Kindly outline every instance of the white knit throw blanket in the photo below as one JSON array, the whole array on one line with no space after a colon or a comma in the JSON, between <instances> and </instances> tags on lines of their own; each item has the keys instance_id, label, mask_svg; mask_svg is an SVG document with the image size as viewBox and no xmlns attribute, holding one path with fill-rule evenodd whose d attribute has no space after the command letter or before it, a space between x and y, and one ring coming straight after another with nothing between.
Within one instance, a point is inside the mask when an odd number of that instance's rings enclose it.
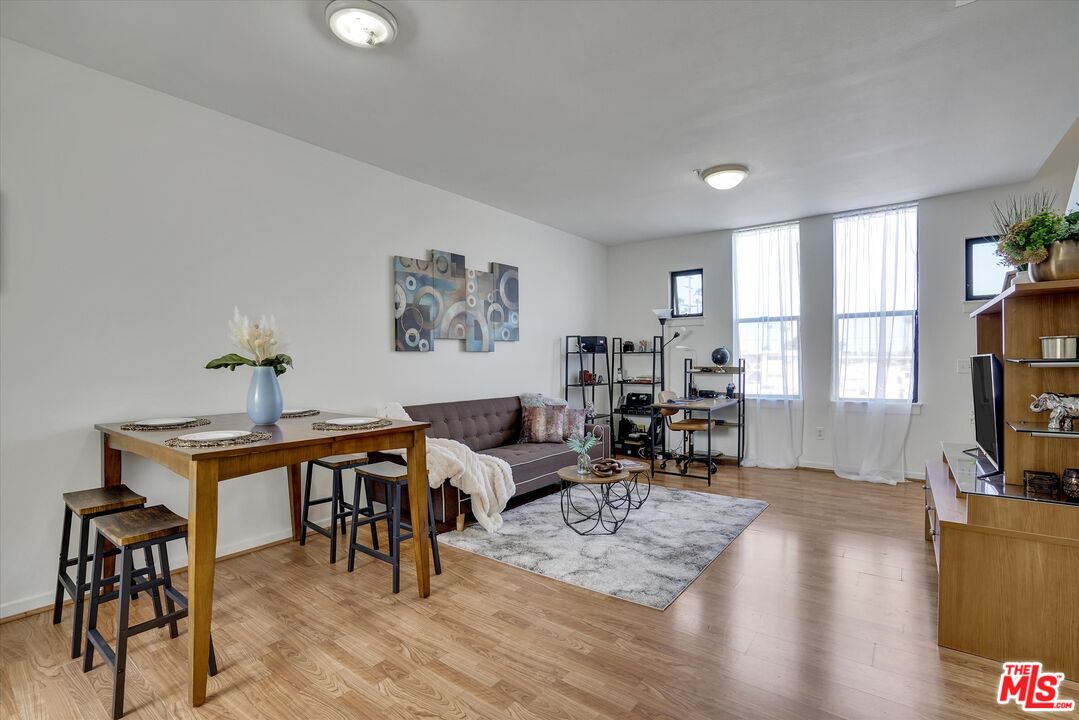
<instances>
[{"instance_id":1,"label":"white knit throw blanket","mask_svg":"<svg viewBox=\"0 0 1079 720\"><path fill-rule=\"evenodd\" d=\"M496 532L503 524L501 513L516 490L510 467L503 459L477 453L458 441L428 437L427 442L427 465L429 482L432 488L439 488L446 480L470 496L471 509L479 524L489 532ZM411 420L404 408L398 403L387 403L380 406L375 413L378 417L401 420ZM403 456L405 451L389 451Z\"/></svg>"}]
</instances>

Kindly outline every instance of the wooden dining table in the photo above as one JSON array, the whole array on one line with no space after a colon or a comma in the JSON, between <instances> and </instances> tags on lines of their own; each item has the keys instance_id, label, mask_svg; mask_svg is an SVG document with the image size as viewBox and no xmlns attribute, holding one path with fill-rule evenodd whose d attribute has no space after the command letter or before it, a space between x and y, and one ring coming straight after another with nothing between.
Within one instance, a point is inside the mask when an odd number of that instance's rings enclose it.
<instances>
[{"instance_id":1,"label":"wooden dining table","mask_svg":"<svg viewBox=\"0 0 1079 720\"><path fill-rule=\"evenodd\" d=\"M318 415L282 420L273 425L254 425L246 414L202 415L211 422L191 429L163 431L124 430L121 423L96 424L95 428L102 433L102 485L109 486L121 484L121 459L124 452L142 456L171 470L188 481L188 629L189 698L193 707L204 703L206 694L218 522L218 483L229 479L286 467L293 541L299 541L301 526L301 463L336 455L400 449L407 450L409 500L418 591L421 598L430 594L430 577L427 494L426 434L429 422L394 421L388 426L366 430L314 430L312 424L350 415L334 412L322 412ZM220 447L176 448L164 444L167 440L189 433L215 430L244 430L268 432L272 437L260 442ZM112 575L112 567L106 567L106 575Z\"/></svg>"}]
</instances>

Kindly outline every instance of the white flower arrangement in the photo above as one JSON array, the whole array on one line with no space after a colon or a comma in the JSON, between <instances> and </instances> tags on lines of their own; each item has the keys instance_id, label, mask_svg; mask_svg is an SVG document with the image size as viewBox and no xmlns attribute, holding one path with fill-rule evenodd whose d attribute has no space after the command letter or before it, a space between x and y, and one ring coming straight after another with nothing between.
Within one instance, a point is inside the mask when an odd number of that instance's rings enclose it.
<instances>
[{"instance_id":1,"label":"white flower arrangement","mask_svg":"<svg viewBox=\"0 0 1079 720\"><path fill-rule=\"evenodd\" d=\"M242 315L237 307L229 324L229 336L231 341L238 349L251 353L254 359L234 353L230 353L210 361L205 367L209 369L228 368L231 372L241 365L258 367L263 366L273 367L276 375L280 375L293 365L293 359L288 355L276 352L285 345L280 338L275 318L271 315L268 320L264 314L257 322L252 323L246 315Z\"/></svg>"}]
</instances>

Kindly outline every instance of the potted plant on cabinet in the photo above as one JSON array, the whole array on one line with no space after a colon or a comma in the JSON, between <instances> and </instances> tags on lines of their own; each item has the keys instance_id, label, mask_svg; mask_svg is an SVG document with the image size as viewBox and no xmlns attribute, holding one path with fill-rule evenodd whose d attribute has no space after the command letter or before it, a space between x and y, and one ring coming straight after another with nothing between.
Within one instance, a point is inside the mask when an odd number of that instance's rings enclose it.
<instances>
[{"instance_id":1,"label":"potted plant on cabinet","mask_svg":"<svg viewBox=\"0 0 1079 720\"><path fill-rule=\"evenodd\" d=\"M1027 196L1012 197L1003 206L994 204L993 210L998 240L997 254L1021 270L1028 269L1031 281L1042 281L1079 279L1079 210L1065 215L1054 208L1056 195L1046 190Z\"/></svg>"}]
</instances>

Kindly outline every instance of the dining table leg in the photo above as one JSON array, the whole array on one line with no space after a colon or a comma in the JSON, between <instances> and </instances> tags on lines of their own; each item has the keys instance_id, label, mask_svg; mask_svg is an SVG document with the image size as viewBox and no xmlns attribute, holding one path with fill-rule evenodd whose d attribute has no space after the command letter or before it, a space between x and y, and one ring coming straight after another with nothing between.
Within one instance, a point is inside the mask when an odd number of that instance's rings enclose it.
<instances>
[{"instance_id":1,"label":"dining table leg","mask_svg":"<svg viewBox=\"0 0 1079 720\"><path fill-rule=\"evenodd\" d=\"M413 431L411 444L407 450L408 488L416 572L419 596L424 599L430 595L430 540L429 533L427 493L428 476L426 460L426 438L423 428Z\"/></svg>"},{"instance_id":2,"label":"dining table leg","mask_svg":"<svg viewBox=\"0 0 1079 720\"><path fill-rule=\"evenodd\" d=\"M122 481L122 455L120 450L111 447L109 435L103 432L102 437L102 487L111 487L120 485ZM104 577L110 577L115 574L115 556L109 555L104 558ZM111 585L107 585L102 588L105 593L111 593L115 588ZM115 546L106 540L104 546L107 551Z\"/></svg>"},{"instance_id":3,"label":"dining table leg","mask_svg":"<svg viewBox=\"0 0 1079 720\"><path fill-rule=\"evenodd\" d=\"M289 491L290 512L292 531L292 541L299 541L301 534L301 513L302 509L301 498L301 464L293 464L286 467L287 471Z\"/></svg>"},{"instance_id":4,"label":"dining table leg","mask_svg":"<svg viewBox=\"0 0 1079 720\"><path fill-rule=\"evenodd\" d=\"M188 686L191 706L199 706L205 701L208 669L215 564L218 504L218 467L214 461L191 461L189 468L188 547L188 601L189 605L188 624Z\"/></svg>"}]
</instances>

